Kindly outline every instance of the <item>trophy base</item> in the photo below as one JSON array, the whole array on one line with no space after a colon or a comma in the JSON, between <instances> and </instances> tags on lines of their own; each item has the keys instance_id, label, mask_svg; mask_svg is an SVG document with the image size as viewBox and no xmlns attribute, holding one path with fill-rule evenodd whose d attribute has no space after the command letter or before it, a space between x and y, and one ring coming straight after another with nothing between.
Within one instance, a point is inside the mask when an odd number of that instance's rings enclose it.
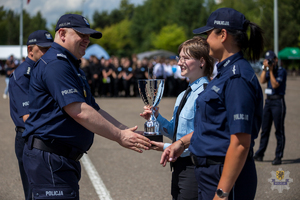
<instances>
[{"instance_id":1,"label":"trophy base","mask_svg":"<svg viewBox=\"0 0 300 200\"><path fill-rule=\"evenodd\" d=\"M148 135L143 135L152 141L161 142L163 142L163 135L150 135L146 134Z\"/></svg>"}]
</instances>

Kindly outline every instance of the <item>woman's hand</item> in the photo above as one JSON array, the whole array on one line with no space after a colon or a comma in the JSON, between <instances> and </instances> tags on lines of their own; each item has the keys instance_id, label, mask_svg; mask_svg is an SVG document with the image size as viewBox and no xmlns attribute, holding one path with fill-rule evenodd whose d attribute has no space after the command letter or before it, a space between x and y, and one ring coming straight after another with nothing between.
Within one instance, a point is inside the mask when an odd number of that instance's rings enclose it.
<instances>
[{"instance_id":1,"label":"woman's hand","mask_svg":"<svg viewBox=\"0 0 300 200\"><path fill-rule=\"evenodd\" d=\"M152 108L148 106L144 106L144 112L139 114L141 115L140 116L147 120L149 120L151 116L152 112L151 109ZM159 113L159 107L153 107L154 116L157 118Z\"/></svg>"},{"instance_id":2,"label":"woman's hand","mask_svg":"<svg viewBox=\"0 0 300 200\"><path fill-rule=\"evenodd\" d=\"M162 142L151 141L149 142L153 145L150 147L150 149L159 151L163 151L164 143Z\"/></svg>"}]
</instances>

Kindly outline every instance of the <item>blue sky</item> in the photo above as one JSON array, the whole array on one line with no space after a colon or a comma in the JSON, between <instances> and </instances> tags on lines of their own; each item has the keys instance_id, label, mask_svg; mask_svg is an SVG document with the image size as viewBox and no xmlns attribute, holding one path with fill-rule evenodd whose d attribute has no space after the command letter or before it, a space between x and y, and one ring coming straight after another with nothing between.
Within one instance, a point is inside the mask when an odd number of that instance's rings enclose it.
<instances>
[{"instance_id":1,"label":"blue sky","mask_svg":"<svg viewBox=\"0 0 300 200\"><path fill-rule=\"evenodd\" d=\"M31 15L35 15L39 11L41 12L43 17L47 20L47 28L50 28L50 24L56 24L59 17L67 12L78 11L82 11L84 16L89 18L90 22L92 19L92 15L96 10L100 12L105 10L110 11L114 9L119 7L121 0L30 0L30 4L27 4L27 0L0 0L0 6L4 6L5 9L10 9L17 13L20 13L21 7L21 2L23 2L23 8ZM144 0L129 0L129 3L134 3L132 4L138 5L143 4Z\"/></svg>"}]
</instances>

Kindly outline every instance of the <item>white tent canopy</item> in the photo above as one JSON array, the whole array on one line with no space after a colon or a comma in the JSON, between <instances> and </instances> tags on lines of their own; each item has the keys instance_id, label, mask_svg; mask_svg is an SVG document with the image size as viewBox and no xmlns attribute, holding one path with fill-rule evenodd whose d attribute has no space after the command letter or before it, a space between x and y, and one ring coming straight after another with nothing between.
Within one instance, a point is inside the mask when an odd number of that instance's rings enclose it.
<instances>
[{"instance_id":1,"label":"white tent canopy","mask_svg":"<svg viewBox=\"0 0 300 200\"><path fill-rule=\"evenodd\" d=\"M0 60L6 60L12 55L13 55L15 59L21 60L21 50L19 45L0 45ZM21 47L23 48L22 51L23 57L27 57L27 47L28 46L24 45Z\"/></svg>"}]
</instances>

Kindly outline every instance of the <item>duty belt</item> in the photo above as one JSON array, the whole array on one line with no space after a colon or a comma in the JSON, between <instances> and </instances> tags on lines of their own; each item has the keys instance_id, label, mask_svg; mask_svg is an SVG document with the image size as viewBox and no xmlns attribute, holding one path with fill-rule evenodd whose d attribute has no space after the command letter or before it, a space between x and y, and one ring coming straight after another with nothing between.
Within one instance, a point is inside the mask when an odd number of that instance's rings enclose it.
<instances>
[{"instance_id":1,"label":"duty belt","mask_svg":"<svg viewBox=\"0 0 300 200\"><path fill-rule=\"evenodd\" d=\"M225 158L225 156L215 156L199 157L191 153L191 159L193 163L196 167L207 167L211 165L215 165L224 164ZM251 159L253 156L253 152L251 151L249 151L247 158L247 159Z\"/></svg>"},{"instance_id":2,"label":"duty belt","mask_svg":"<svg viewBox=\"0 0 300 200\"><path fill-rule=\"evenodd\" d=\"M23 133L25 129L26 128L20 127L15 127L15 131L18 132L19 132Z\"/></svg>"},{"instance_id":3,"label":"duty belt","mask_svg":"<svg viewBox=\"0 0 300 200\"><path fill-rule=\"evenodd\" d=\"M84 153L79 151L78 149L70 146L68 146L54 140L50 141L45 141L38 138L33 138L32 143L32 147L40 150L56 154L73 160L78 161L80 160Z\"/></svg>"},{"instance_id":4,"label":"duty belt","mask_svg":"<svg viewBox=\"0 0 300 200\"><path fill-rule=\"evenodd\" d=\"M273 100L282 99L283 97L283 95L267 95L267 99L269 100Z\"/></svg>"}]
</instances>

